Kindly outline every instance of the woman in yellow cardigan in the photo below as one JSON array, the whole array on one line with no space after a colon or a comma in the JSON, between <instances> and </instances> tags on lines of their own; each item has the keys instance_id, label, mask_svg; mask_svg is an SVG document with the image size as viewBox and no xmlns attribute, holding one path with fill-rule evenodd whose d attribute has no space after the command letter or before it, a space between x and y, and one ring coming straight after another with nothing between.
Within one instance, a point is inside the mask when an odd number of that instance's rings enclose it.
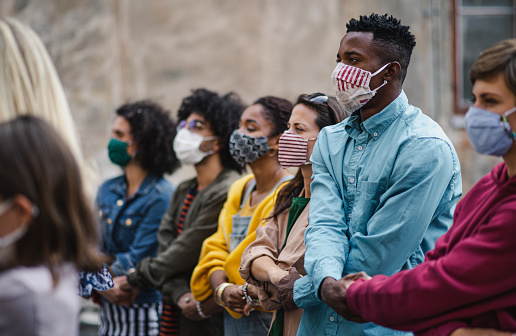
<instances>
[{"instance_id":1,"label":"woman in yellow cardigan","mask_svg":"<svg viewBox=\"0 0 516 336\"><path fill-rule=\"evenodd\" d=\"M243 251L255 238L255 230L272 211L277 193L292 177L290 173L281 167L278 160L278 144L280 136L286 128L292 109L291 103L284 99L267 96L259 99L244 111L241 117L240 128L234 131L230 140L230 151L234 159L243 166L247 164L253 173L238 180L231 186L227 199L219 218L218 231L204 241L199 262L193 273L191 280L191 289L195 299L201 303L197 306L200 316L209 316L221 309L214 302L226 309L224 320L224 336L247 335L267 335L272 315L262 310L255 310L244 316L243 315L245 305L252 302L244 287L244 281L239 274L239 267Z\"/></svg>"}]
</instances>

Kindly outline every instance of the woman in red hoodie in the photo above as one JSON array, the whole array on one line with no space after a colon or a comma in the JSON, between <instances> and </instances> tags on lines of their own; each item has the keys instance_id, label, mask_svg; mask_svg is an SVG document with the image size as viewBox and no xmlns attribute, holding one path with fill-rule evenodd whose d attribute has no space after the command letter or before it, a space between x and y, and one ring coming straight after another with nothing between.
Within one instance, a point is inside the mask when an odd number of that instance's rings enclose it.
<instances>
[{"instance_id":1,"label":"woman in red hoodie","mask_svg":"<svg viewBox=\"0 0 516 336\"><path fill-rule=\"evenodd\" d=\"M493 168L491 172L482 178L458 204L451 229L436 242L435 249L428 252L424 263L411 270L402 271L390 277L382 275L371 277L364 273L350 274L338 281L330 292L322 293L322 299L331 307L345 317L357 321L369 321L394 329L414 331L416 335L516 335L510 332L516 332L516 120L516 38L500 42L483 52L470 70L470 78L473 84L474 103L465 116L467 134L475 150L479 153L503 157L503 162Z\"/></svg>"}]
</instances>

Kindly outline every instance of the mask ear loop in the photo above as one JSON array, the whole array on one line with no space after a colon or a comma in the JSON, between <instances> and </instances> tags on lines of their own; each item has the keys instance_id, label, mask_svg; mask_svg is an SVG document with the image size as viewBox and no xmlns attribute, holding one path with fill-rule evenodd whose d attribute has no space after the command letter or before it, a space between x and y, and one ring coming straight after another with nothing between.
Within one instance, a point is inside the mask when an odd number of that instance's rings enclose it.
<instances>
[{"instance_id":1,"label":"mask ear loop","mask_svg":"<svg viewBox=\"0 0 516 336\"><path fill-rule=\"evenodd\" d=\"M371 76L371 78L375 76L385 69L386 67L392 63L391 61L383 66L374 73ZM381 85L376 88L372 90L371 90L374 94L382 87L388 83L385 79L384 81Z\"/></svg>"},{"instance_id":2,"label":"mask ear loop","mask_svg":"<svg viewBox=\"0 0 516 336\"><path fill-rule=\"evenodd\" d=\"M502 117L503 125L504 128L509 137L514 141L516 140L516 132L511 128L509 123L507 119L508 116L516 112L516 107L513 108L505 112Z\"/></svg>"}]
</instances>

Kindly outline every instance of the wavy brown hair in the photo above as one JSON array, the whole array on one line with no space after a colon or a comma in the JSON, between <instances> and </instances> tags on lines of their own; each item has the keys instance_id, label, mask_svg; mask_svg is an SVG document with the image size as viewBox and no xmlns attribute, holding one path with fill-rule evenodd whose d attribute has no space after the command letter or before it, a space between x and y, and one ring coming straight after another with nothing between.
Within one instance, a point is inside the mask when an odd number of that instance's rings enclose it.
<instances>
[{"instance_id":1,"label":"wavy brown hair","mask_svg":"<svg viewBox=\"0 0 516 336\"><path fill-rule=\"evenodd\" d=\"M23 195L39 208L39 214L33 218L26 233L15 245L15 255L12 266L34 266L45 265L50 271L56 284L59 279L59 268L65 262L72 262L77 268L89 271L94 271L100 268L103 260L96 254L97 234L93 215L84 192L79 168L71 151L64 141L48 123L36 117L22 116L0 125L0 161L2 165L0 172L0 197L5 200L17 195Z\"/></svg>"}]
</instances>

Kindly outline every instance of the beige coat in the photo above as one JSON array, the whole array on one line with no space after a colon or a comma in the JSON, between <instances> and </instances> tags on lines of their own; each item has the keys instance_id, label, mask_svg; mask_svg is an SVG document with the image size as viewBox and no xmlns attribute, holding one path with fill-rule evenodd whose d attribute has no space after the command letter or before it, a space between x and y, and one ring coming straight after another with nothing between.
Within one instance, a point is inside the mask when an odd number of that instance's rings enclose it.
<instances>
[{"instance_id":1,"label":"beige coat","mask_svg":"<svg viewBox=\"0 0 516 336\"><path fill-rule=\"evenodd\" d=\"M308 225L308 217L309 203L305 208L295 223L291 231L284 249L280 252L285 240L288 217L288 210L278 217L278 221L270 220L264 225L256 229L256 240L247 247L242 256L240 271L241 276L249 283L260 287L261 289L259 294L260 304L265 310L277 310L282 308L281 304L277 297L277 292L275 287L270 282L262 283L253 278L250 270L252 261L262 256L267 256L274 260L281 269L287 270L294 265L301 275L306 275L304 268L304 256L305 250L304 237L304 233ZM298 309L292 312L284 312L284 336L292 336L296 335L303 311L302 309Z\"/></svg>"}]
</instances>

